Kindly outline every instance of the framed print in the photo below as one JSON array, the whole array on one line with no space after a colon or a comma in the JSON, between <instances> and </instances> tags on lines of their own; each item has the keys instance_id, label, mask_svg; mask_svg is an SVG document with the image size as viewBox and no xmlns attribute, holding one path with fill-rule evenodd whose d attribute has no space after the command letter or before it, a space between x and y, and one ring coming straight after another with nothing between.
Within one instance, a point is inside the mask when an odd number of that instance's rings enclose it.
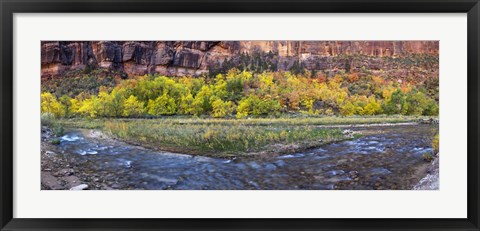
<instances>
[{"instance_id":1,"label":"framed print","mask_svg":"<svg viewBox=\"0 0 480 231\"><path fill-rule=\"evenodd\" d=\"M478 230L478 47L478 1L343 1L339 2L317 1L165 1L27 1L2 1L1 51L2 55L1 216L1 230L79 229L106 230L128 229L177 230L215 229L256 230L388 229Z\"/></svg>"}]
</instances>

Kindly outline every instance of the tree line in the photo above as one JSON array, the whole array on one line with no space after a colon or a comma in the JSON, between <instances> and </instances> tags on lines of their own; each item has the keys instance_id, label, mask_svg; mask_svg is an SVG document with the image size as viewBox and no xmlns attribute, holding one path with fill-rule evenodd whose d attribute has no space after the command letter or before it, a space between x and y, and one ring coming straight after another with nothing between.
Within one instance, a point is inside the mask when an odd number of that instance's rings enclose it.
<instances>
[{"instance_id":1,"label":"tree line","mask_svg":"<svg viewBox=\"0 0 480 231\"><path fill-rule=\"evenodd\" d=\"M210 116L215 118L232 117L240 118L251 117L277 116L287 113L301 113L313 115L378 115L382 114L423 115L437 116L439 111L437 96L439 91L433 91L420 84L401 83L395 80L373 75L359 76L355 73L341 73L331 77L322 76L315 78L301 73L265 71L261 73L250 71L243 71L233 68L223 74L217 74L214 78L202 77L170 77L155 75L149 75L119 81L116 85L109 84L98 88L98 93L87 91L71 93L76 89L61 89L61 91L42 91L41 96L41 113L50 113L58 117L128 117L135 118L174 115ZM63 92L60 97L55 92Z\"/></svg>"}]
</instances>

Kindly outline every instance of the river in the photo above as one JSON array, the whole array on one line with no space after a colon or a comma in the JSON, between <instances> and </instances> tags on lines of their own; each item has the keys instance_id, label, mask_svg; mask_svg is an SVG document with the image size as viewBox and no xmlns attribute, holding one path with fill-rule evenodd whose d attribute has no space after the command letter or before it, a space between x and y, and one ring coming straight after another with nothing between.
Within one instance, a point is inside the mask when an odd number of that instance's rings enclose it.
<instances>
[{"instance_id":1,"label":"river","mask_svg":"<svg viewBox=\"0 0 480 231\"><path fill-rule=\"evenodd\" d=\"M92 135L92 130L70 129L61 139L61 143L52 147L51 151L67 162L81 178L81 182L88 184L90 189L136 189L159 190L163 189L184 190L246 190L250 189L273 190L314 190L347 189L365 190L374 189L411 189L425 174L429 163L423 160L422 155L432 151L431 146L432 127L428 125L400 125L396 126L383 126L348 128L364 134L361 138L333 143L303 152L269 158L255 159L238 159L232 160L155 151L109 139L102 139Z\"/></svg>"}]
</instances>

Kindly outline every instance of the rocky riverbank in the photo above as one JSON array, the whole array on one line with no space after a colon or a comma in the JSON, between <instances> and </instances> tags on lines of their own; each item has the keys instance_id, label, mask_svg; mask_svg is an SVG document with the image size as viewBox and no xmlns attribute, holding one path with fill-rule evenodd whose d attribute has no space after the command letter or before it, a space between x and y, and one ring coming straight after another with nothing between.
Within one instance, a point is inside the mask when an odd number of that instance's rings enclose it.
<instances>
[{"instance_id":1,"label":"rocky riverbank","mask_svg":"<svg viewBox=\"0 0 480 231\"><path fill-rule=\"evenodd\" d=\"M46 127L42 127L41 156L41 190L49 190L74 189L79 188L86 189L84 182L75 169L75 166L72 165L65 154L51 151L55 149L52 141L57 138L53 133L52 129Z\"/></svg>"},{"instance_id":2,"label":"rocky riverbank","mask_svg":"<svg viewBox=\"0 0 480 231\"><path fill-rule=\"evenodd\" d=\"M43 126L42 129L41 152L41 190L76 190L99 189L115 189L102 182L99 176L84 173L82 170L82 163L79 163L73 160L71 156L61 151L51 151L54 150L60 150L54 146L61 137L56 137L51 128ZM90 137L98 139L103 139L106 137L98 131L92 130L89 134Z\"/></svg>"},{"instance_id":3,"label":"rocky riverbank","mask_svg":"<svg viewBox=\"0 0 480 231\"><path fill-rule=\"evenodd\" d=\"M423 178L415 185L413 189L416 190L438 190L439 188L439 162L438 153L431 165L428 169L427 171L427 175Z\"/></svg>"}]
</instances>

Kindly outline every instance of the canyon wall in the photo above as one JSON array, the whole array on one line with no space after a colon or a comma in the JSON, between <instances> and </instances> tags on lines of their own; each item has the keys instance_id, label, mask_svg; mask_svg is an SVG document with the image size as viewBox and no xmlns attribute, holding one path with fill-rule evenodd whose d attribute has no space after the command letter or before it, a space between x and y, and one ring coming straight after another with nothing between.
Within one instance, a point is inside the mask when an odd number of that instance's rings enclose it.
<instances>
[{"instance_id":1,"label":"canyon wall","mask_svg":"<svg viewBox=\"0 0 480 231\"><path fill-rule=\"evenodd\" d=\"M53 77L60 76L68 70L91 68L104 68L122 71L129 76L157 73L170 76L199 75L208 71L210 66L219 65L226 60L234 60L242 54L250 54L257 51L271 54L278 65L278 70L289 70L296 61L302 63L303 67L310 70L323 70L341 68L345 68L345 60L350 60L348 67L357 68L364 66L375 69L386 69L397 68L384 61L386 57L406 57L416 54L426 54L438 57L439 47L439 41L42 41L41 46L41 71L42 77ZM357 56L366 57L361 60L354 60L346 58L342 60L337 57Z\"/></svg>"}]
</instances>

